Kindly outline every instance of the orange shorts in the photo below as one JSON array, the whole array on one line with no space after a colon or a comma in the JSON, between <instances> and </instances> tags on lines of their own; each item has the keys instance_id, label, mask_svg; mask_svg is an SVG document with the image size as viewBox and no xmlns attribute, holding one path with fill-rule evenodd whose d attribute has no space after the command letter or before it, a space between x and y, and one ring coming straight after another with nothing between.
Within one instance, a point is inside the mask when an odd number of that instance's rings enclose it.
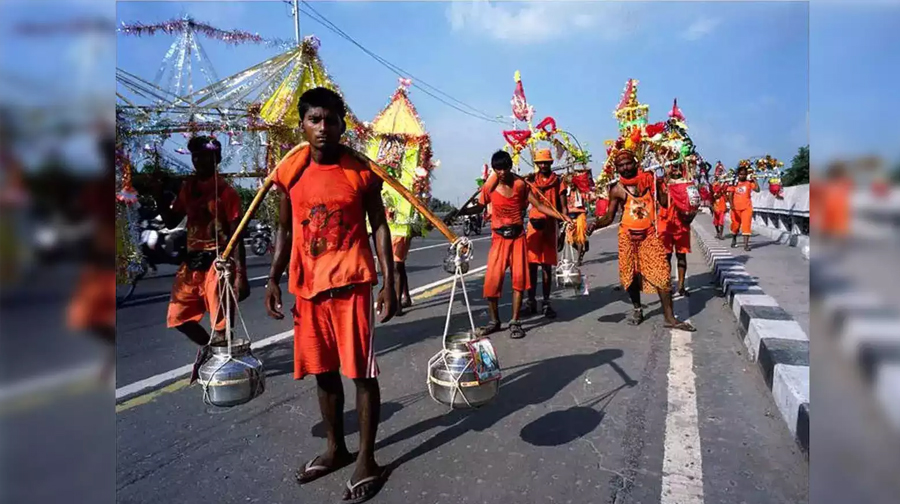
<instances>
[{"instance_id":1,"label":"orange shorts","mask_svg":"<svg viewBox=\"0 0 900 504\"><path fill-rule=\"evenodd\" d=\"M530 222L527 227L526 242L527 255L528 263L557 266L558 260L558 249L557 244L558 238L557 221L552 218L543 219L543 227L540 231L536 230Z\"/></svg>"},{"instance_id":2,"label":"orange shorts","mask_svg":"<svg viewBox=\"0 0 900 504\"><path fill-rule=\"evenodd\" d=\"M294 325L294 379L301 379L306 376L339 371L349 379L378 377L379 371L375 358L374 341L374 300L371 284L364 283L351 285L332 294L323 293L310 300L298 297L296 305L292 310Z\"/></svg>"},{"instance_id":3,"label":"orange shorts","mask_svg":"<svg viewBox=\"0 0 900 504\"><path fill-rule=\"evenodd\" d=\"M683 226L675 225L670 223L666 228L666 232L661 234L662 241L667 254L676 253L691 253L691 234L689 229L685 229Z\"/></svg>"},{"instance_id":4,"label":"orange shorts","mask_svg":"<svg viewBox=\"0 0 900 504\"><path fill-rule=\"evenodd\" d=\"M720 226L724 226L725 220L725 210L720 211L714 210L713 213L713 225L717 227Z\"/></svg>"},{"instance_id":5,"label":"orange shorts","mask_svg":"<svg viewBox=\"0 0 900 504\"><path fill-rule=\"evenodd\" d=\"M167 321L167 327L173 328L189 322L199 322L203 317L205 313L216 314L210 316L215 319L214 330L221 331L225 329L224 313L219 310L219 302L218 273L213 265L208 271L193 271L188 269L185 263L177 271L168 308Z\"/></svg>"},{"instance_id":6,"label":"orange shorts","mask_svg":"<svg viewBox=\"0 0 900 504\"><path fill-rule=\"evenodd\" d=\"M67 320L70 329L75 330L115 327L116 323L116 273L114 269L87 266L83 272L71 302L68 307Z\"/></svg>"},{"instance_id":7,"label":"orange shorts","mask_svg":"<svg viewBox=\"0 0 900 504\"><path fill-rule=\"evenodd\" d=\"M405 262L408 256L411 242L411 238L399 236L392 236L392 245L394 262Z\"/></svg>"},{"instance_id":8,"label":"orange shorts","mask_svg":"<svg viewBox=\"0 0 900 504\"><path fill-rule=\"evenodd\" d=\"M484 280L484 297L489 299L501 297L504 279L507 268L511 271L513 291L525 292L530 288L525 235L514 239L503 238L494 232L488 257L486 274Z\"/></svg>"},{"instance_id":9,"label":"orange shorts","mask_svg":"<svg viewBox=\"0 0 900 504\"><path fill-rule=\"evenodd\" d=\"M742 235L749 236L751 235L752 223L752 214L753 216L752 206L741 210L732 209L731 214L731 230L732 234L738 234L739 230Z\"/></svg>"}]
</instances>

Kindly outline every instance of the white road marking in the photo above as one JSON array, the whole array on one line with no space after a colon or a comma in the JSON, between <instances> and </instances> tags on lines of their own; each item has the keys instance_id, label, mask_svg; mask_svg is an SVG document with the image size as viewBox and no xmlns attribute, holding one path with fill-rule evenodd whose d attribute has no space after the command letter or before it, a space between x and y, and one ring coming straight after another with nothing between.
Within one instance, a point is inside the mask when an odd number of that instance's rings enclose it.
<instances>
[{"instance_id":1,"label":"white road marking","mask_svg":"<svg viewBox=\"0 0 900 504\"><path fill-rule=\"evenodd\" d=\"M27 395L37 393L43 390L55 388L69 383L73 383L98 375L102 363L93 362L92 363L69 369L61 372L44 375L30 379L21 380L11 385L0 388L0 404L17 399Z\"/></svg>"},{"instance_id":2,"label":"white road marking","mask_svg":"<svg viewBox=\"0 0 900 504\"><path fill-rule=\"evenodd\" d=\"M671 328L670 356L667 391L667 408L661 495L660 504L704 504L703 492L702 453L701 449L696 398L696 378L693 370L692 333ZM675 299L676 315L681 320L688 320L681 315L686 311L687 298Z\"/></svg>"},{"instance_id":3,"label":"white road marking","mask_svg":"<svg viewBox=\"0 0 900 504\"><path fill-rule=\"evenodd\" d=\"M192 370L193 364L187 364L176 369L155 375L139 381L116 389L116 400L126 397L136 395L147 390L156 388L161 384L172 381L189 374ZM250 348L255 350L270 346L283 340L293 337L293 328L252 343ZM438 286L452 282L454 277L448 277L411 290L409 295L414 296ZM486 270L487 265L468 271L467 276Z\"/></svg>"}]
</instances>

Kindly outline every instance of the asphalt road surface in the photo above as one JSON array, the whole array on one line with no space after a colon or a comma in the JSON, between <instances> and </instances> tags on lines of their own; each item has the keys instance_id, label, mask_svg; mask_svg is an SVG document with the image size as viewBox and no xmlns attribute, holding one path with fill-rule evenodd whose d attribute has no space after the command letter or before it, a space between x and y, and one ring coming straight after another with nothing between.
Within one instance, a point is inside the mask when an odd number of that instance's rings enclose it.
<instances>
[{"instance_id":1,"label":"asphalt road surface","mask_svg":"<svg viewBox=\"0 0 900 504\"><path fill-rule=\"evenodd\" d=\"M617 282L615 229L596 233L584 267L591 288L588 296L557 290L554 295L559 318L551 322L535 316L526 320L527 338L514 342L504 332L492 337L505 372L497 400L478 411L451 411L430 399L425 386L426 362L439 349L449 293L436 289L420 296L411 312L377 329L376 345L380 368L383 406L377 457L394 469L383 491L373 502L485 503L508 502L631 503L768 503L806 502L808 466L780 417L756 368L746 360L733 317L713 291L707 269L699 254L690 255L689 285L694 295L678 301L678 310L700 328L694 335L663 328L657 299L646 297L648 321L636 328L623 322L629 305L623 292L612 289ZM116 488L119 502L338 502L350 468L301 488L293 480L293 472L323 449L324 439L313 380L292 380L292 344L289 339L256 352L267 366L266 394L240 407L222 410L203 405L199 388L177 384L118 405ZM195 349L177 334L164 329L165 302L127 307L120 316L119 384L139 379L189 362ZM410 253L410 276L413 287L447 276L439 268L445 251L440 247ZM263 313L260 288L240 308L256 339L290 329L286 321L270 321ZM352 383L347 382L346 422L351 450L358 444ZM488 320L478 280L468 282L477 325ZM456 302L450 330L466 330L469 323L461 302ZM483 264L487 243L482 241L473 268ZM501 315L509 319L509 299L502 300Z\"/></svg>"},{"instance_id":2,"label":"asphalt road surface","mask_svg":"<svg viewBox=\"0 0 900 504\"><path fill-rule=\"evenodd\" d=\"M372 502L485 503L509 502L614 503L806 503L809 466L787 430L756 367L746 359L734 319L712 288L710 274L699 252L689 256L689 285L694 295L676 300L676 310L700 329L692 334L663 328L657 297L644 296L647 319L639 328L626 325L627 295L613 288L618 282L615 228L595 233L584 267L591 291L587 297L555 288L556 321L527 317L525 340L509 340L506 330L491 337L504 370L501 389L495 401L476 411L450 411L427 396L426 361L440 349L450 285L429 288L417 296L411 312L375 329L383 406L377 444L378 461L394 469L383 490ZM338 502L352 467L300 488L293 480L294 471L324 449L324 435L313 380L293 381L291 338L254 352L266 363L267 392L245 405L222 410L202 404L200 389L181 380L113 406L109 392L73 389L0 416L4 437L5 497L15 502L103 502L210 502L239 503ZM137 303L119 309L117 388L190 363L197 349L181 335L165 328L166 298L172 278L160 277L139 287ZM446 251L440 238L433 236L413 242L412 251L408 264L413 289L447 277L440 266ZM261 284L240 309L254 340L291 330L289 321L273 321L264 314ZM476 325L488 321L478 273L466 279ZM353 384L345 380L347 442L353 451L358 443ZM451 321L451 331L466 331L470 322L458 297ZM489 242L478 241L472 270L484 264ZM108 411L115 407L115 440L99 435L97 427L113 430ZM501 318L509 320L509 294L501 302ZM267 266L251 265L251 276L266 276ZM52 448L57 457L43 456L42 448Z\"/></svg>"}]
</instances>

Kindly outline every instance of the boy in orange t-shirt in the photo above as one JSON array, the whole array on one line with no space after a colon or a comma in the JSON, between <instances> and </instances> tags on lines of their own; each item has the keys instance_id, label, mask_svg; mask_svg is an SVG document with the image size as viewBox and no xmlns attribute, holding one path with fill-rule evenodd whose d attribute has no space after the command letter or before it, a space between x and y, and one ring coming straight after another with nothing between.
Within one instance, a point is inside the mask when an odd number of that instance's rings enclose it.
<instances>
[{"instance_id":1,"label":"boy in orange t-shirt","mask_svg":"<svg viewBox=\"0 0 900 504\"><path fill-rule=\"evenodd\" d=\"M744 251L750 251L749 241L751 236L752 228L752 217L753 213L752 202L752 192L759 192L760 188L755 180L748 180L748 167L742 166L737 169L738 182L731 189L728 194L731 210L731 225L732 239L731 248L737 247L738 232L744 236Z\"/></svg>"},{"instance_id":2,"label":"boy in orange t-shirt","mask_svg":"<svg viewBox=\"0 0 900 504\"><path fill-rule=\"evenodd\" d=\"M282 193L276 246L265 298L266 312L275 319L283 319L280 280L289 263L289 291L296 296L296 305L292 310L294 330L294 378L299 379L311 374L316 378L320 407L328 438L327 450L299 469L295 477L300 484L309 483L352 463L353 458L345 443L342 423L344 398L341 374L354 381L360 429L360 441L355 470L344 492L344 500L360 501L373 497L384 484L385 471L375 461L374 453L380 406L379 370L375 360L374 331L376 304L383 323L394 317L398 300L395 294L391 237L381 195L382 181L351 151L339 143L345 128L346 107L340 95L326 88L316 88L303 93L298 105L303 134L310 144L300 144L284 157L276 168L275 184ZM366 228L366 217L370 221L384 284L376 297L372 295L378 280Z\"/></svg>"}]
</instances>

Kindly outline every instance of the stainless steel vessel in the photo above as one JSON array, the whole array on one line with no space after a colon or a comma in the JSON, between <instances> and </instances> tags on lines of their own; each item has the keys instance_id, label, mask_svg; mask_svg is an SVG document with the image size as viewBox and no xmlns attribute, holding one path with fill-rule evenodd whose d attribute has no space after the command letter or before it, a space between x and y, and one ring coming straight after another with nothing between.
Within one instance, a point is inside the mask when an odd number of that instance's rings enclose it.
<instances>
[{"instance_id":1,"label":"stainless steel vessel","mask_svg":"<svg viewBox=\"0 0 900 504\"><path fill-rule=\"evenodd\" d=\"M204 389L204 400L213 405L223 407L233 406L245 403L262 394L265 388L265 375L262 362L252 354L249 339L237 339L232 342L231 352L229 356L227 344L210 347L212 355L199 369L199 380Z\"/></svg>"},{"instance_id":2,"label":"stainless steel vessel","mask_svg":"<svg viewBox=\"0 0 900 504\"><path fill-rule=\"evenodd\" d=\"M432 398L441 403L456 408L479 407L491 401L498 394L500 379L493 380L485 383L479 383L474 370L474 363L467 343L476 339L467 333L447 336L445 349L437 354L429 361L428 375L428 388Z\"/></svg>"}]
</instances>

